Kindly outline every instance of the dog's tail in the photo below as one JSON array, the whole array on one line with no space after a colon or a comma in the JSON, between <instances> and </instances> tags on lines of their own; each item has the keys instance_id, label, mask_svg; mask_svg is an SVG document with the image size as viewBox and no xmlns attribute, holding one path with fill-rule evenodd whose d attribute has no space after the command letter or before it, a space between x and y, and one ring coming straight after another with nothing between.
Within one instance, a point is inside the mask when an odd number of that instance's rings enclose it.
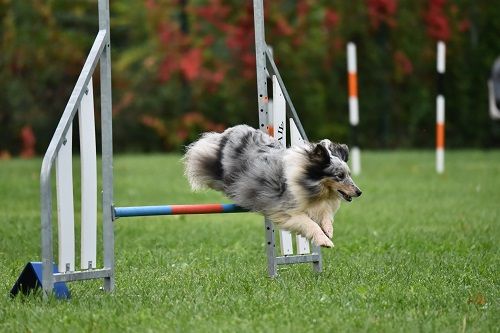
<instances>
[{"instance_id":1,"label":"dog's tail","mask_svg":"<svg viewBox=\"0 0 500 333\"><path fill-rule=\"evenodd\" d=\"M220 133L210 132L208 133L204 133L200 139L187 146L186 152L183 160L185 167L185 174L193 190L200 190L208 187L222 192L223 186L222 180L221 151L222 147L221 146L223 135Z\"/></svg>"}]
</instances>

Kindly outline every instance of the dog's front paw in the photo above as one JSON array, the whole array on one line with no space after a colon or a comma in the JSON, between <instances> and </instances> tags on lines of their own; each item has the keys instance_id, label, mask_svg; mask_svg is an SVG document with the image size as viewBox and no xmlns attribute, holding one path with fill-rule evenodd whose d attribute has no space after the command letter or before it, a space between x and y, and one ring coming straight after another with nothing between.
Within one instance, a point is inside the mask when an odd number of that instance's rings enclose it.
<instances>
[{"instance_id":1,"label":"dog's front paw","mask_svg":"<svg viewBox=\"0 0 500 333\"><path fill-rule=\"evenodd\" d=\"M322 230L327 237L331 239L333 238L333 224L331 219L323 219L319 224Z\"/></svg>"},{"instance_id":2,"label":"dog's front paw","mask_svg":"<svg viewBox=\"0 0 500 333\"><path fill-rule=\"evenodd\" d=\"M334 238L333 237L333 227L331 223L326 223L328 224L323 224L321 227L326 236L330 239Z\"/></svg>"},{"instance_id":3,"label":"dog's front paw","mask_svg":"<svg viewBox=\"0 0 500 333\"><path fill-rule=\"evenodd\" d=\"M318 246L330 248L334 247L334 245L332 241L327 237L326 238L325 234L318 234L312 240L314 244Z\"/></svg>"}]
</instances>

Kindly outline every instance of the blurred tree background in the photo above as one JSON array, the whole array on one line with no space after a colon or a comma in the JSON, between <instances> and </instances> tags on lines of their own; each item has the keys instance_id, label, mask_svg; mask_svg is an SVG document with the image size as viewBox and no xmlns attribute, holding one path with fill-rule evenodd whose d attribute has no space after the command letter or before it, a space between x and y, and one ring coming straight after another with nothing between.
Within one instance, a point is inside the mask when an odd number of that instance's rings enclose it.
<instances>
[{"instance_id":1,"label":"blurred tree background","mask_svg":"<svg viewBox=\"0 0 500 333\"><path fill-rule=\"evenodd\" d=\"M349 142L346 60L346 43L351 40L357 42L360 109L360 146L366 148L434 148L436 76L436 40L444 40L447 45L447 67L445 83L447 147L499 147L500 125L489 119L486 83L494 59L500 55L500 6L491 0L354 0L348 1L316 0L265 0L266 40L271 46L285 82L311 140L326 137L345 142ZM111 5L111 20L113 99L115 151L176 151L206 130L220 130L239 123L258 124L257 110L252 0L112 0ZM46 148L98 30L97 0L0 0L1 45L0 62L0 157L41 154ZM98 70L94 78L95 89L98 93ZM100 107L96 93L96 110Z\"/></svg>"}]
</instances>

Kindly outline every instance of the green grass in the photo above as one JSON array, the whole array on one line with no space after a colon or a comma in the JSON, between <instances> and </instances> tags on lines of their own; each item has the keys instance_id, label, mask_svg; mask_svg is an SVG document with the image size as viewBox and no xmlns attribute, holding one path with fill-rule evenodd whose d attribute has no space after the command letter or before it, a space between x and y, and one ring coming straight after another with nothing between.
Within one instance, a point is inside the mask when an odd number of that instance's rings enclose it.
<instances>
[{"instance_id":1,"label":"green grass","mask_svg":"<svg viewBox=\"0 0 500 333\"><path fill-rule=\"evenodd\" d=\"M116 289L111 295L100 291L101 281L76 282L69 285L73 295L70 301L49 300L46 304L37 296L9 298L7 294L27 260L40 260L39 193L38 179L40 160L0 161L0 292L0 330L8 332L31 331L133 331L226 332L253 331L274 332L389 331L484 332L500 330L500 250L500 151L455 151L447 153L447 173L440 176L434 172L434 154L430 151L368 152L363 154L363 174L355 179L364 192L362 197L342 206L336 218L335 249L324 249L324 272L314 274L309 264L281 267L278 279L268 279L266 271L263 219L255 214L155 217L117 220L115 228L116 254ZM183 176L178 155L115 156L115 202L119 205L136 205L225 201L215 192L191 193Z\"/></svg>"}]
</instances>

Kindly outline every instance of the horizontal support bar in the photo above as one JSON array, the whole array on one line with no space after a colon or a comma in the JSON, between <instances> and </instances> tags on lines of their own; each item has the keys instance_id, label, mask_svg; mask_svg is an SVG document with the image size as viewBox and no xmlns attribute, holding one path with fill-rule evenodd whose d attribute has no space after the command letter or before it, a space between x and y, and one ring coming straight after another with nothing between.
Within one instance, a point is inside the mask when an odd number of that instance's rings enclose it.
<instances>
[{"instance_id":1,"label":"horizontal support bar","mask_svg":"<svg viewBox=\"0 0 500 333\"><path fill-rule=\"evenodd\" d=\"M85 280L101 278L110 277L112 273L112 269L106 268L104 269L100 269L81 271L62 273L57 273L53 274L54 278L54 282L68 282L81 280Z\"/></svg>"},{"instance_id":2,"label":"horizontal support bar","mask_svg":"<svg viewBox=\"0 0 500 333\"><path fill-rule=\"evenodd\" d=\"M153 206L114 207L114 218L124 217L145 216L172 215L197 214L226 213L231 213L248 212L248 210L234 204L194 204L190 205L175 205Z\"/></svg>"},{"instance_id":3,"label":"horizontal support bar","mask_svg":"<svg viewBox=\"0 0 500 333\"><path fill-rule=\"evenodd\" d=\"M304 255L300 255L284 256L276 257L276 264L278 265L291 264L303 263L318 262L320 261L320 256L317 252L312 254Z\"/></svg>"}]
</instances>

